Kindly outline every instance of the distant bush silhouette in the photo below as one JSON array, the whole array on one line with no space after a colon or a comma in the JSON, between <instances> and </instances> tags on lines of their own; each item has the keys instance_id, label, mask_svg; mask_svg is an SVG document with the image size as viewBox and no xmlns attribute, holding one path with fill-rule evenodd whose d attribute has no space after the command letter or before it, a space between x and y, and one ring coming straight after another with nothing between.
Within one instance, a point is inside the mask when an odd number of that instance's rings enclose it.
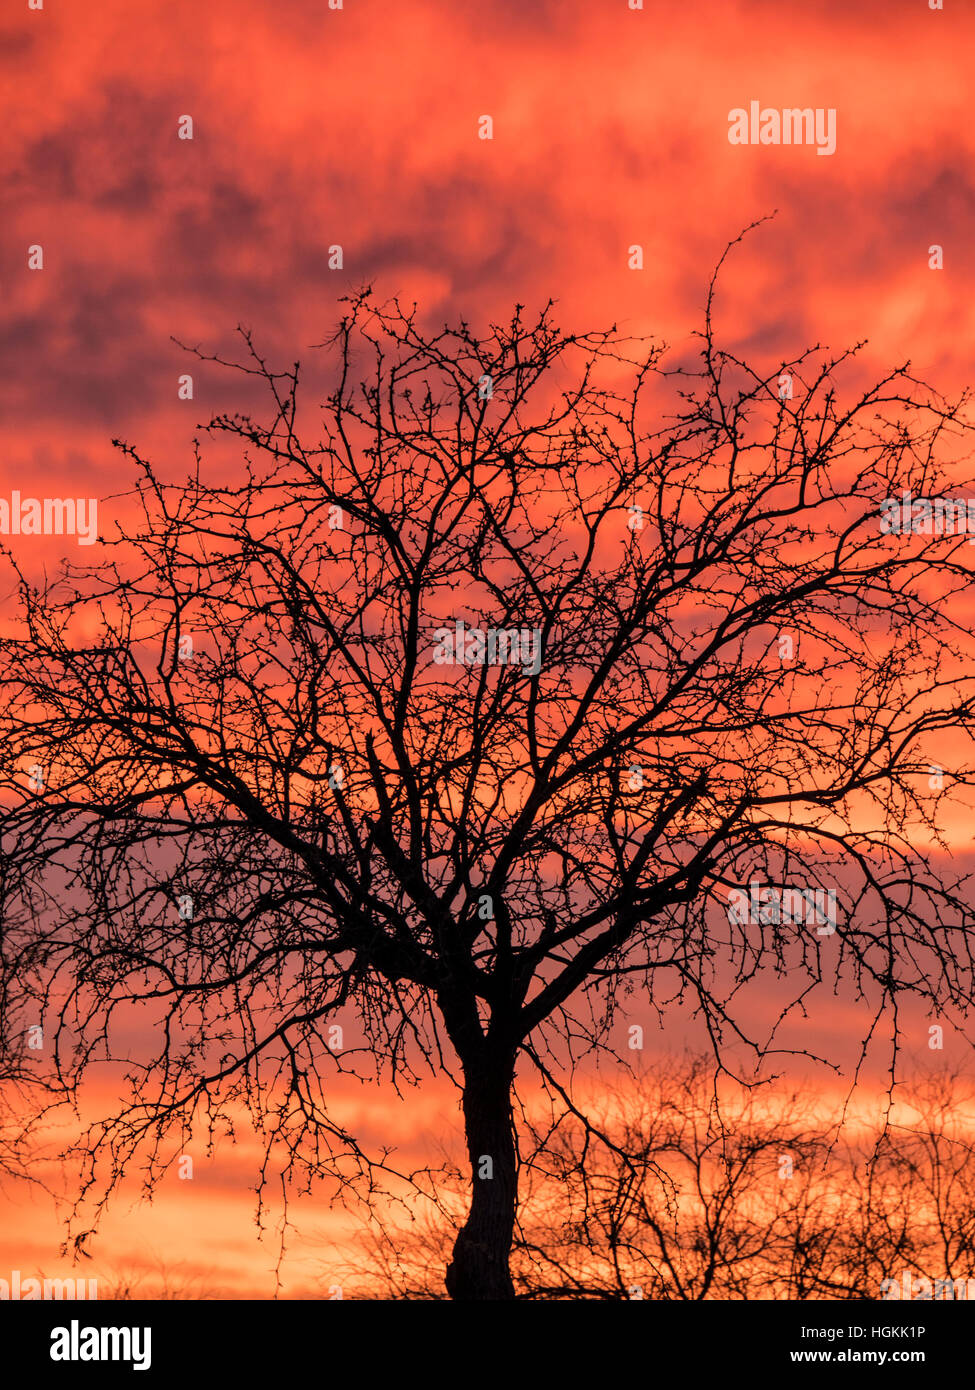
<instances>
[{"instance_id":1,"label":"distant bush silhouette","mask_svg":"<svg viewBox=\"0 0 975 1390\"><path fill-rule=\"evenodd\" d=\"M612 1090L600 1103L594 1127L566 1115L553 1134L546 1125L527 1126L540 1147L533 1150L511 1261L516 1297L531 1300L880 1299L888 1278L901 1285L903 1272L935 1281L975 1279L975 1084L956 1073L921 1075L899 1089L890 1119L877 1106L870 1121L819 1114L808 1092L756 1089L715 1081L711 1058L679 1059ZM348 1297L442 1298L439 1275L464 1217L464 1174L449 1167L435 1190L440 1212L394 1230L367 1230L363 1255L345 1275Z\"/></svg>"}]
</instances>

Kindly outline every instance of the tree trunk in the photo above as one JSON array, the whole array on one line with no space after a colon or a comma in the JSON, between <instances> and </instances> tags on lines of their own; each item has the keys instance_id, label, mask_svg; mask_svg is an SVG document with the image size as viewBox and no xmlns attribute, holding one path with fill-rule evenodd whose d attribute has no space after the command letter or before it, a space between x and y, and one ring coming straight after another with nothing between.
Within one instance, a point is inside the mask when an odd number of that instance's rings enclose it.
<instances>
[{"instance_id":1,"label":"tree trunk","mask_svg":"<svg viewBox=\"0 0 975 1390\"><path fill-rule=\"evenodd\" d=\"M444 1283L452 1300L513 1300L514 1292L509 1266L517 1196L517 1173L511 1101L514 1065L513 1058L494 1056L463 1067L465 1080L463 1106L467 1144L472 1170L472 1197L467 1219L457 1237Z\"/></svg>"}]
</instances>

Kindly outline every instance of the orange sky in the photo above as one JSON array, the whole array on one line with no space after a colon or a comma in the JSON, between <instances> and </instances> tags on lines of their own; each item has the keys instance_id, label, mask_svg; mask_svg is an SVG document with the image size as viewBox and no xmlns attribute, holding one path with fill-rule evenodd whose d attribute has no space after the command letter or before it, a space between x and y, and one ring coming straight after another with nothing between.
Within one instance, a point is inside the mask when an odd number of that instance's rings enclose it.
<instances>
[{"instance_id":1,"label":"orange sky","mask_svg":"<svg viewBox=\"0 0 975 1390\"><path fill-rule=\"evenodd\" d=\"M241 320L273 358L305 357L335 321L337 296L370 281L380 293L414 298L434 323L462 312L477 319L558 298L563 325L583 330L610 324L682 345L699 323L709 273L726 243L752 221L778 210L737 252L722 285L716 321L720 342L772 366L817 340L838 351L865 337L879 369L912 359L917 373L949 392L971 379L975 266L971 60L975 47L975 6L955 0L933 13L925 0L698 0L681 6L650 0L637 12L623 0L349 0L340 11L314 0L50 0L37 12L20 2L0 20L0 71L6 102L0 129L4 205L0 228L0 412L4 425L0 491L110 496L128 486L128 467L108 442L122 435L179 475L195 424L234 403L224 374L188 363L170 337L224 351ZM230 1293L272 1294L275 1238L258 1247L252 1222L254 1151L242 1143L199 1166L193 1183L169 1182L152 1211L113 1208L95 1264L109 1273L157 1256ZM836 108L837 153L820 158L812 148L731 146L727 113L755 99L763 105ZM0 1269L59 1271L52 1204L9 1187L0 1194ZM367 1128L416 1150L457 1119L454 1092L436 1084L401 1108L384 1092L349 1094ZM303 1243L285 1272L286 1292L311 1291L332 1226L320 1203L301 1203ZM86 558L71 538L18 539L20 562ZM842 1000L810 1030L862 1036L858 1006ZM193 370L197 399L177 400L177 375ZM928 247L944 246L944 270L928 269ZM26 268L30 245L43 246L44 270ZM343 246L344 270L328 270L328 247ZM194 140L177 140L178 120L193 116ZM494 140L477 139L479 117L493 117ZM643 246L644 270L627 268L631 245ZM101 531L108 530L115 503L101 502ZM678 1021L658 1046L682 1044Z\"/></svg>"}]
</instances>

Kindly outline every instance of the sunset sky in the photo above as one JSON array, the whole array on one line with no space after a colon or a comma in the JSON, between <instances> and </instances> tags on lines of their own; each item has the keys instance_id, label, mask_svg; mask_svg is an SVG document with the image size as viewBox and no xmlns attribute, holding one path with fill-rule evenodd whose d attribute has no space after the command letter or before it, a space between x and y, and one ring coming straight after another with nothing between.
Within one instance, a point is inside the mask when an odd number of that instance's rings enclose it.
<instances>
[{"instance_id":1,"label":"sunset sky","mask_svg":"<svg viewBox=\"0 0 975 1390\"><path fill-rule=\"evenodd\" d=\"M970 97L975 5L955 0L932 12L926 0L697 0L684 6L652 0L632 11L625 0L348 0L336 11L320 0L45 0L42 11L13 0L0 23L2 214L0 237L0 493L97 496L102 534L124 513L131 466L110 444L119 436L152 457L167 477L186 471L194 428L235 401L223 372L188 361L172 338L217 353L232 351L234 327L242 322L274 363L309 357L339 317L338 297L364 286L413 302L431 325L464 314L477 324L555 299L566 330L618 327L684 348L700 322L709 277L726 244L751 223L770 216L733 254L720 283L716 315L719 342L769 369L817 341L836 352L866 338L865 373L912 361L915 373L949 394L971 382L975 307L975 128ZM274 1295L275 1230L259 1245L253 1221L257 1143L246 1137L198 1160L193 1183L168 1180L152 1207L134 1205L136 1190L111 1208L89 1270L108 1284L115 1273L165 1266L233 1297ZM456 1091L439 1079L403 1103L386 1090L347 1084L336 1096L353 1129L418 1159L458 1124ZM65 1272L51 1198L8 1184L0 1192L0 1278L7 1270ZM837 151L821 157L814 147L730 145L728 113L755 100L763 107L835 108ZM310 1197L295 1204L283 1292L320 1295L345 1220ZM26 569L86 558L71 537L9 539ZM796 1026L804 1040L862 1035L860 1005L839 997L830 1016ZM679 1047L691 1036L679 1016L649 1047ZM178 400L177 379L194 374L195 399ZM43 247L43 269L29 269L29 247ZM628 268L632 245L643 248L643 270ZM929 268L931 246L942 246L944 269ZM342 246L343 269L328 268L332 245ZM192 116L193 140L178 138L179 121ZM477 137L482 116L492 117L493 139ZM948 1038L945 1053L962 1057L962 1042Z\"/></svg>"}]
</instances>

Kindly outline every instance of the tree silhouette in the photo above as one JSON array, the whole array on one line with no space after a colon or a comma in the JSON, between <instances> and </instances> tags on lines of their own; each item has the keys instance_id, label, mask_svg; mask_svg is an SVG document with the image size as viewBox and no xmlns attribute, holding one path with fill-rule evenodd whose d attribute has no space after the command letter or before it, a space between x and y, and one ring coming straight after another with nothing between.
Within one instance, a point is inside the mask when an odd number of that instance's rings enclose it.
<instances>
[{"instance_id":1,"label":"tree silhouette","mask_svg":"<svg viewBox=\"0 0 975 1390\"><path fill-rule=\"evenodd\" d=\"M972 1003L972 915L962 879L947 879L936 841L941 790L928 791L932 764L948 763L947 789L971 780L957 743L972 731L973 697L958 618L972 579L965 536L883 532L878 511L887 497L938 497L958 481L967 401L948 402L904 368L864 387L855 351L834 359L817 349L757 371L714 342L712 280L698 351L681 359L612 332L563 334L548 307L477 334L467 323L428 332L415 312L356 295L324 349L331 376L320 415L299 406L301 369L272 370L245 331L243 360L197 355L236 370L264 401L210 420L186 481L167 484L132 444L116 441L137 474L128 516L89 564L40 583L19 571L17 629L2 640L3 1005L7 1038L44 1020L48 1082L69 1096L103 1059L123 1059L133 1093L84 1135L82 1192L103 1202L138 1154L151 1186L196 1118L215 1131L248 1108L268 1144L257 1186L329 1176L350 1194L365 1193L390 1152L368 1152L328 1104L327 1078L345 1069L407 1085L444 1071L459 1085L471 1177L471 1203L445 1276L454 1299L509 1298L520 1157L512 1102L520 1067L568 1098L574 1065L595 1049L620 1047L619 1013L634 990L652 1011L682 1002L695 1008L720 1059L731 1044L762 1056L780 1047L776 1029L754 1028L748 1000L774 980L788 1011L840 979L869 1003L864 1043L901 994L962 1011ZM793 888L793 905L729 912L728 894L753 880ZM838 893L836 912L797 911L816 894Z\"/></svg>"},{"instance_id":2,"label":"tree silhouette","mask_svg":"<svg viewBox=\"0 0 975 1390\"><path fill-rule=\"evenodd\" d=\"M529 1150L523 1168L512 1268L517 1298L525 1300L882 1300L888 1280L902 1297L905 1272L930 1297L966 1300L975 1288L975 1166L972 1162L972 1089L958 1069L914 1075L899 1085L893 1105L884 1094L856 1115L838 1102L825 1106L818 1091L715 1079L712 1057L702 1056L657 1058L651 1068L601 1088L593 1113L552 1115L545 1106L522 1119ZM463 1222L465 1176L448 1158L426 1204L397 1226L368 1221L343 1281L351 1296L434 1300L444 1295L439 1275Z\"/></svg>"}]
</instances>

